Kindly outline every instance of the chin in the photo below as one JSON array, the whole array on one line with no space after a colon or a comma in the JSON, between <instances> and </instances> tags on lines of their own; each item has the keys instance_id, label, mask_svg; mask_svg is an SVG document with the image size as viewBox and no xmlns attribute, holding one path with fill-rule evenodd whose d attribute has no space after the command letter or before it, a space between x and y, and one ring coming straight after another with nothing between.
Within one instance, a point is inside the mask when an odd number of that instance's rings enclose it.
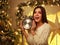
<instances>
[{"instance_id":1,"label":"chin","mask_svg":"<svg viewBox=\"0 0 60 45\"><path fill-rule=\"evenodd\" d=\"M37 23L41 21L39 20L35 20L36 23L37 21Z\"/></svg>"}]
</instances>

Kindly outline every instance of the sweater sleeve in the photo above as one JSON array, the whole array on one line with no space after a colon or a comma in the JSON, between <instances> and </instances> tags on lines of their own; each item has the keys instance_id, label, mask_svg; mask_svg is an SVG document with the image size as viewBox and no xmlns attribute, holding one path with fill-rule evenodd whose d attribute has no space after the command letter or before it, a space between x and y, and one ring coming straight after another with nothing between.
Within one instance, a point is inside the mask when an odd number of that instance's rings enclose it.
<instances>
[{"instance_id":1,"label":"sweater sleeve","mask_svg":"<svg viewBox=\"0 0 60 45\"><path fill-rule=\"evenodd\" d=\"M28 36L27 41L29 45L33 45L34 41L33 40L33 35L29 33Z\"/></svg>"}]
</instances>

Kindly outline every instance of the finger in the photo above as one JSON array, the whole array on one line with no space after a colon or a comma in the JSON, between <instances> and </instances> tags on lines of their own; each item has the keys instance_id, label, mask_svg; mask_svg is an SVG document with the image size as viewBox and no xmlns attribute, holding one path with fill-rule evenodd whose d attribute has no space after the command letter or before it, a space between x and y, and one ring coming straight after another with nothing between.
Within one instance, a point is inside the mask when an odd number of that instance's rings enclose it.
<instances>
[{"instance_id":1,"label":"finger","mask_svg":"<svg viewBox=\"0 0 60 45\"><path fill-rule=\"evenodd\" d=\"M33 20L31 29L35 29L36 28L36 24L34 20Z\"/></svg>"},{"instance_id":2,"label":"finger","mask_svg":"<svg viewBox=\"0 0 60 45\"><path fill-rule=\"evenodd\" d=\"M22 26L22 21L21 19L19 26L20 24L20 29Z\"/></svg>"},{"instance_id":3,"label":"finger","mask_svg":"<svg viewBox=\"0 0 60 45\"><path fill-rule=\"evenodd\" d=\"M33 24L36 22L33 20L32 23Z\"/></svg>"},{"instance_id":4,"label":"finger","mask_svg":"<svg viewBox=\"0 0 60 45\"><path fill-rule=\"evenodd\" d=\"M33 25L36 26L36 24L34 20L33 21Z\"/></svg>"},{"instance_id":5,"label":"finger","mask_svg":"<svg viewBox=\"0 0 60 45\"><path fill-rule=\"evenodd\" d=\"M34 25L35 23L35 21L33 20Z\"/></svg>"},{"instance_id":6,"label":"finger","mask_svg":"<svg viewBox=\"0 0 60 45\"><path fill-rule=\"evenodd\" d=\"M22 19L20 22L20 25L22 25Z\"/></svg>"}]
</instances>

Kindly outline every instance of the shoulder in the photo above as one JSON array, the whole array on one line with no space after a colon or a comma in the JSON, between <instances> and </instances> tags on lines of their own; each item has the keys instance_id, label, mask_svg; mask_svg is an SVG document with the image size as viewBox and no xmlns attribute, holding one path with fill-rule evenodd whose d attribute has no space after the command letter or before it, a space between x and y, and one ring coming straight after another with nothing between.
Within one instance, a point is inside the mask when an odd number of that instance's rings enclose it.
<instances>
[{"instance_id":1,"label":"shoulder","mask_svg":"<svg viewBox=\"0 0 60 45\"><path fill-rule=\"evenodd\" d=\"M45 31L50 32L51 31L51 27L50 24L46 23L45 22L43 27Z\"/></svg>"},{"instance_id":2,"label":"shoulder","mask_svg":"<svg viewBox=\"0 0 60 45\"><path fill-rule=\"evenodd\" d=\"M47 28L51 28L50 24L46 23L44 23L44 27Z\"/></svg>"}]
</instances>

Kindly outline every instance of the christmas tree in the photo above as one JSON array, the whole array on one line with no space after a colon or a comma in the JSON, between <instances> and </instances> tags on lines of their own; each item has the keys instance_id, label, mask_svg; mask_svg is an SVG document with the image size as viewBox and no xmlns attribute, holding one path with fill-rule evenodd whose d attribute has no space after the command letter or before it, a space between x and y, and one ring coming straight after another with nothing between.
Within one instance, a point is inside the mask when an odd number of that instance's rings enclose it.
<instances>
[{"instance_id":1,"label":"christmas tree","mask_svg":"<svg viewBox=\"0 0 60 45\"><path fill-rule=\"evenodd\" d=\"M16 39L15 36L16 38L16 33L12 27L11 19L9 15L8 14L9 5L8 4L8 0L0 0L0 45L14 45L15 39Z\"/></svg>"}]
</instances>

